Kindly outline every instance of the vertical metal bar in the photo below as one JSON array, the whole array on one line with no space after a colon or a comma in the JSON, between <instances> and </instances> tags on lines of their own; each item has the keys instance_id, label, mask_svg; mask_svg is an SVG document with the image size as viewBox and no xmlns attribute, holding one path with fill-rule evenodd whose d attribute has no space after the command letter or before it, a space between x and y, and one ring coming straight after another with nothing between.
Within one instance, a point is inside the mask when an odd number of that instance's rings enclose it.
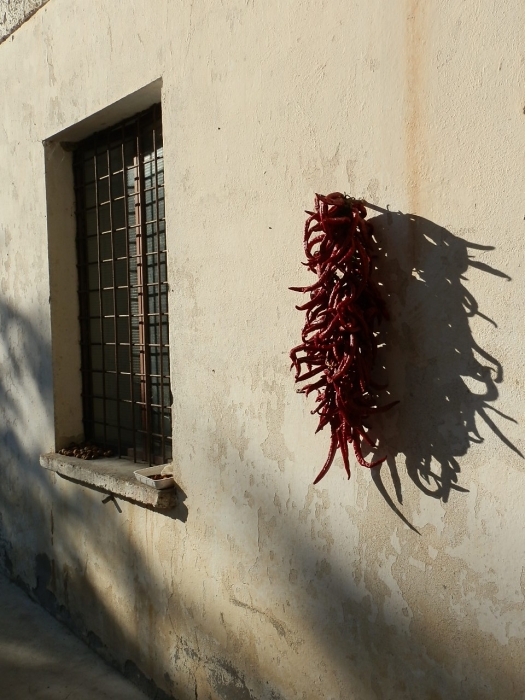
<instances>
[{"instance_id":1,"label":"vertical metal bar","mask_svg":"<svg viewBox=\"0 0 525 700\"><path fill-rule=\"evenodd\" d=\"M160 222L159 218L158 173L157 144L157 130L158 120L157 109L156 107L154 112L153 133L154 173L155 197L155 220L157 243L157 267L158 287L157 294L158 298L159 328L159 343L158 350L160 363L159 374L160 416L161 438L161 461L165 464L166 458L165 442L164 419L164 393L163 350L162 325L163 318L162 311L162 292L161 269Z\"/></svg>"},{"instance_id":2,"label":"vertical metal bar","mask_svg":"<svg viewBox=\"0 0 525 700\"><path fill-rule=\"evenodd\" d=\"M112 264L113 298L113 310L115 363L116 393L117 411L117 431L118 455L121 456L121 432L120 409L119 367L118 354L118 330L117 287L116 264L115 234L114 230L111 173L110 148L110 139L111 131L108 129L106 143L106 155L108 175L108 193L109 201L110 229Z\"/></svg>"},{"instance_id":3,"label":"vertical metal bar","mask_svg":"<svg viewBox=\"0 0 525 700\"><path fill-rule=\"evenodd\" d=\"M137 237L137 263L140 256L141 266L140 283L138 279L142 302L142 325L139 324L139 340L142 350L140 354L141 360L141 391L144 408L143 415L143 428L145 435L144 445L146 450L145 459L151 466L151 402L150 398L151 382L148 371L149 361L149 335L147 285L147 252L145 242L146 221L144 199L144 171L142 162L143 156L141 145L142 134L139 115L137 122L138 184L138 212L140 219L140 233Z\"/></svg>"},{"instance_id":4,"label":"vertical metal bar","mask_svg":"<svg viewBox=\"0 0 525 700\"><path fill-rule=\"evenodd\" d=\"M107 428L106 405L106 373L105 350L103 321L102 274L102 258L101 251L100 214L98 188L99 179L98 178L98 139L95 134L94 141L94 162L95 184L95 197L97 252L98 264L98 281L99 303L99 313L101 340L102 358L102 387L104 444L107 445Z\"/></svg>"},{"instance_id":5,"label":"vertical metal bar","mask_svg":"<svg viewBox=\"0 0 525 700\"><path fill-rule=\"evenodd\" d=\"M124 129L121 147L122 151L123 177L124 207L125 219L126 250L127 272L128 319L129 337L129 355L130 377L130 401L132 421L133 449L133 462L137 461L136 437L135 422L134 383L133 353L132 320L131 287L130 243L129 238L130 234L128 210L127 169L125 159L125 148Z\"/></svg>"},{"instance_id":6,"label":"vertical metal bar","mask_svg":"<svg viewBox=\"0 0 525 700\"><path fill-rule=\"evenodd\" d=\"M142 250L143 246L142 235L141 216L140 181L140 158L139 135L137 129L134 163L135 176L134 181L135 217L136 253L137 277L137 301L138 335L139 373L140 396L141 412L141 429L143 429L147 422L146 417L146 390L144 378L146 369L144 359L145 335L144 331L146 320L144 309L144 274L142 258ZM144 439L142 436L142 450L146 449L144 446Z\"/></svg>"}]
</instances>

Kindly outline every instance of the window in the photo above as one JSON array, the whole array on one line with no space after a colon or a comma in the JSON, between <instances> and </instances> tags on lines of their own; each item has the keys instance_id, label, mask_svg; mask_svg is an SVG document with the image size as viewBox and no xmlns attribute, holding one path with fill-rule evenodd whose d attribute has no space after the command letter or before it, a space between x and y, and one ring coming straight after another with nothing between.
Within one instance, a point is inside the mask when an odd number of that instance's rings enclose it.
<instances>
[{"instance_id":1,"label":"window","mask_svg":"<svg viewBox=\"0 0 525 700\"><path fill-rule=\"evenodd\" d=\"M165 463L171 459L171 404L168 326L168 296L164 199L164 165L160 104L155 106L109 129L97 133L76 145L73 158L76 210L80 323L83 423L86 440L111 449L120 456L153 464Z\"/></svg>"}]
</instances>

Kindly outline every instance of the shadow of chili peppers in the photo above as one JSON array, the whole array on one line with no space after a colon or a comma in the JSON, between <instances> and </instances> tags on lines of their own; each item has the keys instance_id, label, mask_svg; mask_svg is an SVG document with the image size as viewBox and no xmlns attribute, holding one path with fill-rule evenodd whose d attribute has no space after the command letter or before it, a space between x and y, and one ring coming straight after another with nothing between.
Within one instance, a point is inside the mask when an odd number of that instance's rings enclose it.
<instances>
[{"instance_id":1,"label":"shadow of chili peppers","mask_svg":"<svg viewBox=\"0 0 525 700\"><path fill-rule=\"evenodd\" d=\"M434 223L419 216L390 212L368 204L369 209L383 212L371 220L379 246L377 279L382 280L391 320L379 330L384 343L377 360L377 380L381 381L383 370L389 381L389 394L401 400L396 410L374 421L386 452L390 455L387 461L398 502L402 503L401 484L394 455L404 454L409 476L424 494L447 502L452 491L468 491L459 484L460 465L458 458L466 454L471 444L483 442L477 423L479 417L508 448L523 457L497 424L492 414L516 423L514 419L497 410L494 405L499 395L498 386L503 380L503 366L475 341L468 320L477 315L496 328L496 323L481 312L475 299L464 283L468 268L475 268L499 278L501 285L511 277L480 260L495 248L469 242ZM386 491L379 470L375 470L374 482L394 510L408 523Z\"/></svg>"}]
</instances>

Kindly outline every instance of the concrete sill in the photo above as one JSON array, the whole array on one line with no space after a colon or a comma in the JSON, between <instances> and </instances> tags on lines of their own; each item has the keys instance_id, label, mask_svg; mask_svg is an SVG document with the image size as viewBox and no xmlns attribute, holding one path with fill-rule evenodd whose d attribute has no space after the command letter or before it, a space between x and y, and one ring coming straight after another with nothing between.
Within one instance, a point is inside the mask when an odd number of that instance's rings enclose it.
<instances>
[{"instance_id":1,"label":"concrete sill","mask_svg":"<svg viewBox=\"0 0 525 700\"><path fill-rule=\"evenodd\" d=\"M175 507L177 503L177 488L157 490L138 481L133 473L140 465L118 458L90 460L84 460L55 453L48 453L40 456L40 464L44 468L57 473L65 478L109 494L115 496L159 510L165 510Z\"/></svg>"}]
</instances>

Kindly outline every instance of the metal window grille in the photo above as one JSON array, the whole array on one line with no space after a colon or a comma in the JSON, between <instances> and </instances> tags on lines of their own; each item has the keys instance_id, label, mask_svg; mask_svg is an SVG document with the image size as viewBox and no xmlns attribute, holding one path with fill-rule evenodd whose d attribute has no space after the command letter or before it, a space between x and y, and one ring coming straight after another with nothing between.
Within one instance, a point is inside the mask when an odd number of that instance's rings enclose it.
<instances>
[{"instance_id":1,"label":"metal window grille","mask_svg":"<svg viewBox=\"0 0 525 700\"><path fill-rule=\"evenodd\" d=\"M78 273L79 285L84 430L86 440L112 449L120 456L153 464L165 463L171 459L171 402L168 333L168 296L164 202L164 165L160 104L105 131L97 133L79 144L74 153L74 172L76 200Z\"/></svg>"}]
</instances>

